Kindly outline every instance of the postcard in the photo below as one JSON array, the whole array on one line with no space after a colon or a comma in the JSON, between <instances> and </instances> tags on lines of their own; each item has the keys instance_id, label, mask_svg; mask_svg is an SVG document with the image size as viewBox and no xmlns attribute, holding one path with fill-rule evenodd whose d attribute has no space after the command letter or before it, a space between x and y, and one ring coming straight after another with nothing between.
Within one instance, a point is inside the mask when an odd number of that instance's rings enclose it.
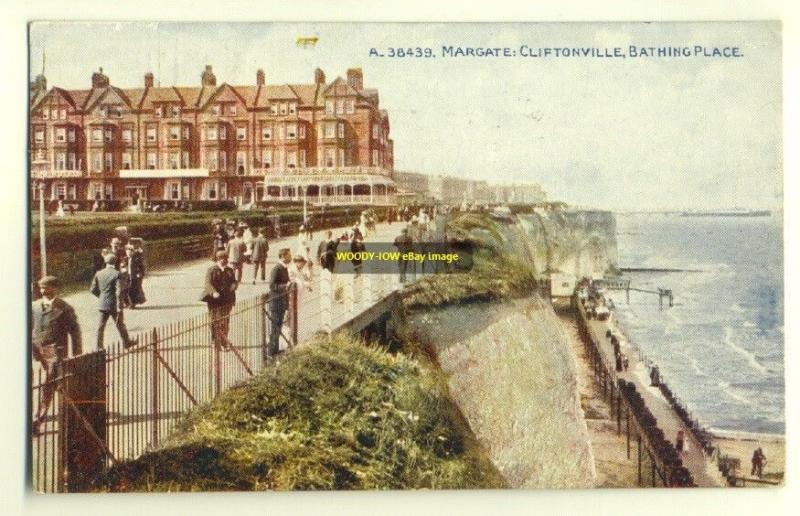
<instances>
[{"instance_id":1,"label":"postcard","mask_svg":"<svg viewBox=\"0 0 800 516\"><path fill-rule=\"evenodd\" d=\"M762 487L783 486L785 467L782 28L780 22L522 23L33 22L29 26L28 154L30 251L28 452L31 489L39 493L210 491Z\"/></svg>"}]
</instances>

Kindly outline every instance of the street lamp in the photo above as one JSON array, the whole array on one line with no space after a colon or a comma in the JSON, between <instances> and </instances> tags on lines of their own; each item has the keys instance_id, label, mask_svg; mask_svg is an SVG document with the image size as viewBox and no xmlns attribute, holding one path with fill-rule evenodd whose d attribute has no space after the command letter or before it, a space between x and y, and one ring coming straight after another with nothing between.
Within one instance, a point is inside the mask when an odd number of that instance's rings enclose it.
<instances>
[{"instance_id":1,"label":"street lamp","mask_svg":"<svg viewBox=\"0 0 800 516\"><path fill-rule=\"evenodd\" d=\"M39 199L39 222L40 244L41 273L41 277L47 276L47 268L45 226L45 204L44 200L45 184L44 180L38 183Z\"/></svg>"}]
</instances>

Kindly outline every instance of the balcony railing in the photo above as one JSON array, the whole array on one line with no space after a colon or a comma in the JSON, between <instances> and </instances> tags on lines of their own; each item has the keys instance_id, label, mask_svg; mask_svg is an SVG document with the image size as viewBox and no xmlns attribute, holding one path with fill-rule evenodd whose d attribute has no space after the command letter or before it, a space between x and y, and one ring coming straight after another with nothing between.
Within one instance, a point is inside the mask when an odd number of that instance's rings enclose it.
<instances>
[{"instance_id":1,"label":"balcony railing","mask_svg":"<svg viewBox=\"0 0 800 516\"><path fill-rule=\"evenodd\" d=\"M352 166L344 166L342 167L299 167L291 168L287 167L281 168L261 168L253 169L251 175L274 176L280 176L295 175L297 176L308 175L375 175L391 177L391 171L380 167Z\"/></svg>"}]
</instances>

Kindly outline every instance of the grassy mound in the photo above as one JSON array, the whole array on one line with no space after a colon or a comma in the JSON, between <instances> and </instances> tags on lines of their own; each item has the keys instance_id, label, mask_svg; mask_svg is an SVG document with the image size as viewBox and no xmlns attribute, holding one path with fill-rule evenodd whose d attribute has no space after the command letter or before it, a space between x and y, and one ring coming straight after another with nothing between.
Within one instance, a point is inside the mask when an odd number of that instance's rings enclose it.
<instances>
[{"instance_id":1,"label":"grassy mound","mask_svg":"<svg viewBox=\"0 0 800 516\"><path fill-rule=\"evenodd\" d=\"M331 341L321 340L289 353L282 362L194 411L162 447L136 460L113 467L99 483L99 490L122 491L262 490L465 488L503 487L505 483L475 442L470 430L446 394L446 384L434 370L401 355L392 355L345 336L335 336Z\"/></svg>"},{"instance_id":2,"label":"grassy mound","mask_svg":"<svg viewBox=\"0 0 800 516\"><path fill-rule=\"evenodd\" d=\"M468 302L494 300L529 295L536 289L536 270L532 261L525 259L526 253L524 249L518 249L520 240L511 237L517 229L507 228L483 214L464 213L455 215L448 224L448 235L452 238L471 242L474 246L473 267L469 272L456 274L441 274L429 276L406 287L403 292L403 305L408 308L438 306Z\"/></svg>"}]
</instances>

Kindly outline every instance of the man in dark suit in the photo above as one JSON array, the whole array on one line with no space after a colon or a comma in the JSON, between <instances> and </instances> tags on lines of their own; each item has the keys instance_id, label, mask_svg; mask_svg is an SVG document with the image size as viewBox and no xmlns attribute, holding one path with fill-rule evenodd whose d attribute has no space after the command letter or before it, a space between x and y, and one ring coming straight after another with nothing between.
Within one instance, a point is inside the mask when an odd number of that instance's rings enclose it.
<instances>
[{"instance_id":1,"label":"man in dark suit","mask_svg":"<svg viewBox=\"0 0 800 516\"><path fill-rule=\"evenodd\" d=\"M398 259L398 264L400 279L401 284L406 282L406 274L408 267L409 260L403 258L403 255L413 250L413 239L408 233L408 229L403 228L400 235L394 239L394 246L397 247L399 252L401 253ZM412 267L415 267L413 260L412 262Z\"/></svg>"},{"instance_id":2,"label":"man in dark suit","mask_svg":"<svg viewBox=\"0 0 800 516\"><path fill-rule=\"evenodd\" d=\"M229 325L229 316L235 303L237 283L234 270L228 264L228 255L225 251L221 250L216 252L216 263L209 268L206 274L203 294L200 300L206 302L211 320L211 334L214 344L220 349L228 349L230 343L228 339Z\"/></svg>"},{"instance_id":3,"label":"man in dark suit","mask_svg":"<svg viewBox=\"0 0 800 516\"><path fill-rule=\"evenodd\" d=\"M271 271L269 282L270 289L269 302L269 316L271 323L271 328L269 342L269 349L265 351L263 358L266 360L269 356L275 356L279 351L279 341L282 327L286 311L288 307L288 295L289 277L288 266L292 259L290 248L284 248L279 251L279 260Z\"/></svg>"},{"instance_id":4,"label":"man in dark suit","mask_svg":"<svg viewBox=\"0 0 800 516\"><path fill-rule=\"evenodd\" d=\"M58 280L53 276L44 276L38 283L42 298L32 303L31 324L32 357L41 364L46 374L41 396L32 428L33 434L38 435L43 420L52 401L56 386L56 377L60 375L62 362L69 357L68 340L71 340L72 355L76 356L82 353L81 333L76 314L73 308L57 296Z\"/></svg>"},{"instance_id":5,"label":"man in dark suit","mask_svg":"<svg viewBox=\"0 0 800 516\"><path fill-rule=\"evenodd\" d=\"M115 267L118 258L113 254L109 254L104 257L106 267L94 275L90 292L98 298L99 302L98 308L100 313L100 319L97 337L97 349L104 349L104 332L106 323L109 318L113 319L121 337L125 348L133 346L134 342L130 340L124 320L122 307L118 307L119 286L120 273Z\"/></svg>"},{"instance_id":6,"label":"man in dark suit","mask_svg":"<svg viewBox=\"0 0 800 516\"><path fill-rule=\"evenodd\" d=\"M253 284L255 284L259 271L261 272L261 282L265 281L265 264L267 257L269 246L266 237L266 230L262 228L258 231L258 236L255 237L252 242L252 253L251 257L254 267Z\"/></svg>"}]
</instances>

